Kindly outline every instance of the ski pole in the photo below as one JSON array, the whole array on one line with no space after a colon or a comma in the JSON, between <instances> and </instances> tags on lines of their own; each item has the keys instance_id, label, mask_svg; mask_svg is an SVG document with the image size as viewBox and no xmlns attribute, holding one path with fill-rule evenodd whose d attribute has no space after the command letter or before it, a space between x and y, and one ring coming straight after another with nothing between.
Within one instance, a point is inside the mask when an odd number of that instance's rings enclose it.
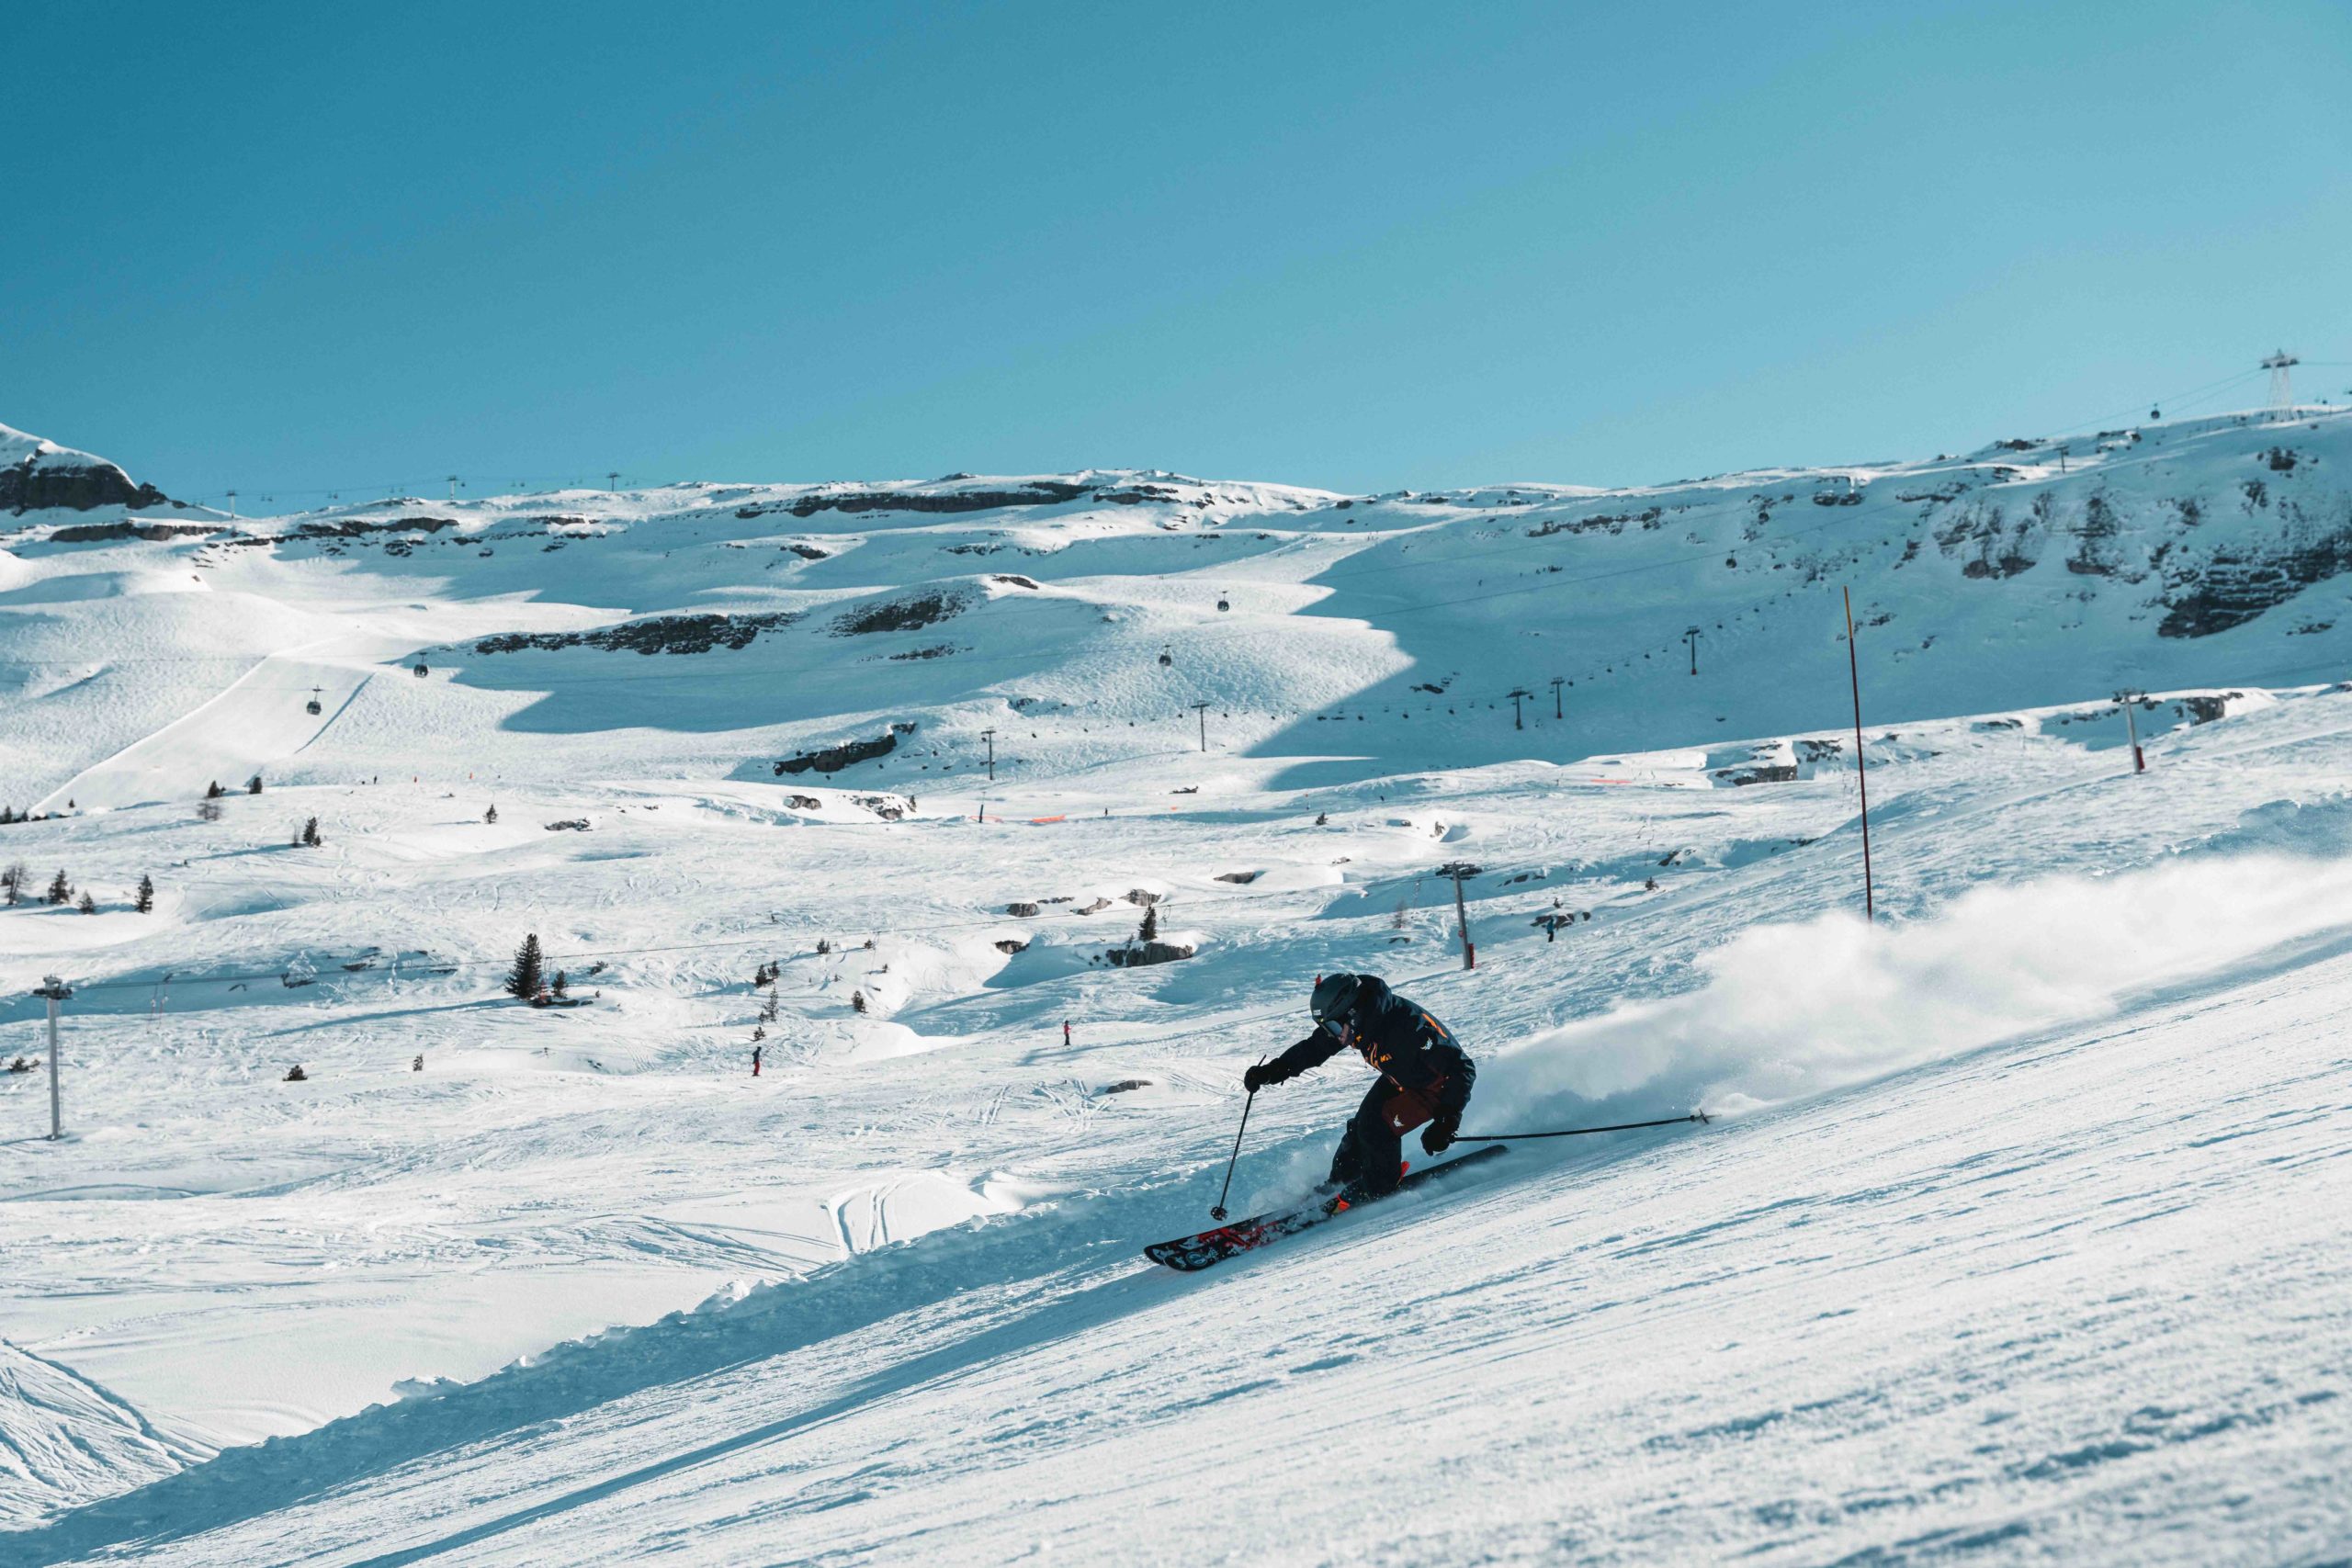
<instances>
[{"instance_id":1,"label":"ski pole","mask_svg":"<svg viewBox=\"0 0 2352 1568\"><path fill-rule=\"evenodd\" d=\"M1705 1112L1695 1111L1683 1116L1635 1122L1545 1132L1500 1134L1457 1134L1457 1142L1490 1142L1532 1140L1641 1129L1692 1122L1707 1123L1712 1120Z\"/></svg>"},{"instance_id":2,"label":"ski pole","mask_svg":"<svg viewBox=\"0 0 2352 1568\"><path fill-rule=\"evenodd\" d=\"M1251 1089L1246 1100L1243 1112L1218 1201L1211 1210L1211 1217L1220 1223L1228 1216L1223 1203L1229 1192L1230 1180L1242 1140L1250 1109L1254 1102L1255 1089ZM1258 1065L1262 1066L1265 1059L1262 1055Z\"/></svg>"}]
</instances>

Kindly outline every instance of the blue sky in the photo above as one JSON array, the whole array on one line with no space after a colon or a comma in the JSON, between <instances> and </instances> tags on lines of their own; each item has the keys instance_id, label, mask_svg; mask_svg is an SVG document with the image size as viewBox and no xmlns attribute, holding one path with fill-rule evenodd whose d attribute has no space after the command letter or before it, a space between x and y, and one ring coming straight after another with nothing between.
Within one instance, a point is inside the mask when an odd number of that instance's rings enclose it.
<instances>
[{"instance_id":1,"label":"blue sky","mask_svg":"<svg viewBox=\"0 0 2352 1568\"><path fill-rule=\"evenodd\" d=\"M452 472L480 493L620 469L631 479L803 479L1135 465L1368 491L1514 479L1633 484L1749 466L1916 456L2145 413L2145 400L2233 374L2280 343L2316 361L2352 361L2352 8L2337 5L1942 6L1187 5L522 6L51 6L11 10L0 135L13 178L0 235L0 421L107 454L179 495L435 489ZM2344 400L2352 368L2323 368L2301 386Z\"/></svg>"}]
</instances>

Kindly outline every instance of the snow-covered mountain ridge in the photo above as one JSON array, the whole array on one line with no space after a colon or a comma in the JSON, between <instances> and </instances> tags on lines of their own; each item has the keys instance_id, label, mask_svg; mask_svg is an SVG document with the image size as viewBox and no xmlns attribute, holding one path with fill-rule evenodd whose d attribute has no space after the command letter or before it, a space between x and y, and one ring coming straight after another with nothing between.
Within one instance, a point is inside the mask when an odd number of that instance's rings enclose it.
<instances>
[{"instance_id":1,"label":"snow-covered mountain ridge","mask_svg":"<svg viewBox=\"0 0 2352 1568\"><path fill-rule=\"evenodd\" d=\"M1017 716L1016 777L1165 749L1207 702L1218 751L1392 767L1783 737L1836 722L1844 626L1836 590L1849 587L1870 660L1868 709L1910 719L2074 701L2118 689L2298 682L2340 669L2352 633L2340 584L2352 545L2352 420L2316 409L2151 425L2064 442L2005 441L1962 458L1741 474L1621 492L1526 486L1369 497L1127 470L881 484L705 485L442 502L396 498L158 537L125 536L102 516L27 517L0 539L0 670L15 679L27 748L0 756L0 801L119 803L184 795L189 779L83 773L151 730L162 711L134 664L181 661L181 693L321 689L345 737L424 730L459 747L503 724L556 735L653 728L701 735L705 765L751 777L773 762L920 722L925 773L965 776L983 755L978 733ZM316 732L271 715L220 765L277 769ZM368 673L424 664L426 684L408 691ZM373 739L355 761L371 773L403 765ZM873 761L862 777L907 783L905 759ZM203 599L227 593L253 612L221 615Z\"/></svg>"}]
</instances>

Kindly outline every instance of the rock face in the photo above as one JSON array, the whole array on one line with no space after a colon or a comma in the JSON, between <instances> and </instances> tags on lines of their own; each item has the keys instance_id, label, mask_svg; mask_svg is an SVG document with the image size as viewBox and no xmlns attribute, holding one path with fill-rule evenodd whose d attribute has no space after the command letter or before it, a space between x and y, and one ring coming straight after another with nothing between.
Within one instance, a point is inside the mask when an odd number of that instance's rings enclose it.
<instances>
[{"instance_id":1,"label":"rock face","mask_svg":"<svg viewBox=\"0 0 2352 1568\"><path fill-rule=\"evenodd\" d=\"M1194 956L1197 950L1193 943L1156 940L1137 941L1109 949L1103 956L1114 966L1128 967L1150 965L1183 960Z\"/></svg>"},{"instance_id":2,"label":"rock face","mask_svg":"<svg viewBox=\"0 0 2352 1568\"><path fill-rule=\"evenodd\" d=\"M868 740L848 741L835 746L786 759L773 765L777 776L811 771L831 773L859 762L886 756L895 750L899 737L916 729L915 721L893 721L879 737Z\"/></svg>"},{"instance_id":3,"label":"rock face","mask_svg":"<svg viewBox=\"0 0 2352 1568\"><path fill-rule=\"evenodd\" d=\"M52 443L0 424L0 508L19 513L46 508L85 511L113 504L138 510L171 502L153 484L135 484L119 465L89 454L61 447Z\"/></svg>"},{"instance_id":4,"label":"rock face","mask_svg":"<svg viewBox=\"0 0 2352 1568\"><path fill-rule=\"evenodd\" d=\"M115 542L135 538L151 542L162 542L186 536L215 536L224 531L215 525L161 522L127 522L74 525L59 527L48 538L51 545Z\"/></svg>"},{"instance_id":5,"label":"rock face","mask_svg":"<svg viewBox=\"0 0 2352 1568\"><path fill-rule=\"evenodd\" d=\"M628 650L646 656L701 653L718 648L740 649L750 645L760 634L790 626L801 618L799 612L769 612L745 615L701 614L646 617L586 633L503 634L477 641L474 651L484 655L584 647L611 651Z\"/></svg>"},{"instance_id":6,"label":"rock face","mask_svg":"<svg viewBox=\"0 0 2352 1568\"><path fill-rule=\"evenodd\" d=\"M970 606L971 594L949 589L933 589L863 604L845 613L835 621L833 636L844 637L917 629L956 616Z\"/></svg>"},{"instance_id":7,"label":"rock face","mask_svg":"<svg viewBox=\"0 0 2352 1568\"><path fill-rule=\"evenodd\" d=\"M2169 611L2156 629L2163 637L2198 637L2218 633L2252 620L2299 593L2304 588L2352 568L2352 525L2347 526L2300 546L2286 538L2216 548L2201 566L2189 566L2169 588L2165 602Z\"/></svg>"},{"instance_id":8,"label":"rock face","mask_svg":"<svg viewBox=\"0 0 2352 1568\"><path fill-rule=\"evenodd\" d=\"M1092 485L1038 479L1012 490L974 490L944 493L915 493L899 491L826 493L803 497L786 508L793 515L804 518L826 510L849 513L885 511L927 513L956 513L1012 507L1058 504L1090 494Z\"/></svg>"}]
</instances>

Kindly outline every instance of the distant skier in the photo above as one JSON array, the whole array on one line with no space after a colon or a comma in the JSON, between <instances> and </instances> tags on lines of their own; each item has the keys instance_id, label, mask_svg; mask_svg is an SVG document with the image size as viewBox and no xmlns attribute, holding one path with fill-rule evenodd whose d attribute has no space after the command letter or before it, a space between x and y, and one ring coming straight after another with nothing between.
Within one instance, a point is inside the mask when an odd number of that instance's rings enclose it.
<instances>
[{"instance_id":1,"label":"distant skier","mask_svg":"<svg viewBox=\"0 0 2352 1568\"><path fill-rule=\"evenodd\" d=\"M761 1076L762 1064L763 1046L755 1044L752 1048L751 1061L752 1076L755 1077Z\"/></svg>"},{"instance_id":2,"label":"distant skier","mask_svg":"<svg viewBox=\"0 0 2352 1568\"><path fill-rule=\"evenodd\" d=\"M1249 1092L1296 1077L1351 1046L1381 1075L1350 1122L1333 1158L1329 1179L1345 1192L1370 1198L1393 1190L1402 1175L1401 1141L1405 1134L1427 1122L1420 1145L1432 1156L1453 1144L1473 1088L1476 1066L1443 1025L1419 1006L1395 993L1376 976L1342 973L1317 977L1309 1004L1317 1030L1269 1062L1248 1069L1243 1081Z\"/></svg>"},{"instance_id":3,"label":"distant skier","mask_svg":"<svg viewBox=\"0 0 2352 1568\"><path fill-rule=\"evenodd\" d=\"M1064 1043L1066 1049L1071 1045L1071 1023L1066 1019L1062 1023L1062 1031L1064 1038Z\"/></svg>"}]
</instances>

